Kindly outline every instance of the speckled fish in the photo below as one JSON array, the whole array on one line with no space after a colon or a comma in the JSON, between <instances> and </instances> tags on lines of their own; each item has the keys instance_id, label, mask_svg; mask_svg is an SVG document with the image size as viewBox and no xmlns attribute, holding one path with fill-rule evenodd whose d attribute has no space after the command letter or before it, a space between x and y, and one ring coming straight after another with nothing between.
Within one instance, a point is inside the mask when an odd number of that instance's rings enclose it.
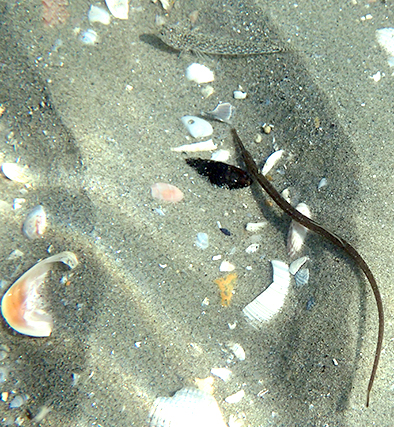
<instances>
[{"instance_id":1,"label":"speckled fish","mask_svg":"<svg viewBox=\"0 0 394 427\"><path fill-rule=\"evenodd\" d=\"M276 45L265 35L264 39L256 40L239 40L231 38L222 38L191 31L176 27L164 26L158 36L163 43L175 50L182 52L191 52L199 54L230 56L240 56L270 54L283 52L284 48Z\"/></svg>"}]
</instances>

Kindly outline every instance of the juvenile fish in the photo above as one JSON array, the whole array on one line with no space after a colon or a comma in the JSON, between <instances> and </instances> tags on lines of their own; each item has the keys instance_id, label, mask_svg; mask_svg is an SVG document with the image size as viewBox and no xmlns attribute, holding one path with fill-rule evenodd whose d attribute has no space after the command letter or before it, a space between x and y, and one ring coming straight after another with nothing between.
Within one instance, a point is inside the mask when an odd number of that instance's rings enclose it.
<instances>
[{"instance_id":1,"label":"juvenile fish","mask_svg":"<svg viewBox=\"0 0 394 427\"><path fill-rule=\"evenodd\" d=\"M275 45L267 36L263 39L256 41L252 41L238 40L230 38L214 38L213 36L186 30L176 27L164 26L158 36L163 43L175 50L182 52L191 52L199 54L230 56L238 56L257 55L278 53L285 51L282 47Z\"/></svg>"}]
</instances>

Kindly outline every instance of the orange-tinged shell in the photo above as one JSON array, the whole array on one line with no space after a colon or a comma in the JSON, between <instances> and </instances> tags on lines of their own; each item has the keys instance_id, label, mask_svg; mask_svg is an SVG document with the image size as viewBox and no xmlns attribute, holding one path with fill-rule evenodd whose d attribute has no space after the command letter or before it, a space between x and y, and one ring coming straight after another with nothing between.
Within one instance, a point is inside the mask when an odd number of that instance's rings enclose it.
<instances>
[{"instance_id":1,"label":"orange-tinged shell","mask_svg":"<svg viewBox=\"0 0 394 427\"><path fill-rule=\"evenodd\" d=\"M165 183L156 183L151 186L151 193L153 198L157 200L167 202L176 203L180 201L184 198L184 194L180 189L173 185Z\"/></svg>"},{"instance_id":2,"label":"orange-tinged shell","mask_svg":"<svg viewBox=\"0 0 394 427\"><path fill-rule=\"evenodd\" d=\"M45 337L50 335L52 330L53 322L52 316L43 309L42 299L39 291L44 280L54 263L59 262L63 262L72 269L79 263L74 253L70 252L62 252L39 262L26 272L10 287L1 300L1 312L5 320L13 329L22 334L37 337Z\"/></svg>"}]
</instances>

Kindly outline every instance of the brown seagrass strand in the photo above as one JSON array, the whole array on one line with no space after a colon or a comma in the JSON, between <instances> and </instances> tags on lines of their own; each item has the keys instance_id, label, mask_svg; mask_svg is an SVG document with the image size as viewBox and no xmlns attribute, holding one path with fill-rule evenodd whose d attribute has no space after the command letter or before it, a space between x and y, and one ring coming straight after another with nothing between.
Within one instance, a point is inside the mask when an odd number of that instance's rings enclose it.
<instances>
[{"instance_id":1,"label":"brown seagrass strand","mask_svg":"<svg viewBox=\"0 0 394 427\"><path fill-rule=\"evenodd\" d=\"M379 322L377 343L374 361L370 378L368 385L366 406L369 407L370 393L373 385L377 370L382 349L384 330L384 315L382 301L379 289L375 279L370 269L367 264L358 252L346 241L296 210L291 204L286 201L268 180L265 176L259 173L257 166L251 155L245 148L235 129L230 129L234 140L240 149L244 161L249 173L261 186L281 209L294 220L315 233L325 238L346 252L362 270L370 284L377 304Z\"/></svg>"}]
</instances>

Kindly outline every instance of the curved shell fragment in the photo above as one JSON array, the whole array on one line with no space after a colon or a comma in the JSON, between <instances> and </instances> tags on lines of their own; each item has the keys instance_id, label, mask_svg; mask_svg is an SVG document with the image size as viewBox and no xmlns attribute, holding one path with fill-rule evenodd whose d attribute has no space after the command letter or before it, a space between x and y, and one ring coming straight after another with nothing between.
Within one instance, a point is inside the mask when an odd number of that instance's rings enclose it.
<instances>
[{"instance_id":1,"label":"curved shell fragment","mask_svg":"<svg viewBox=\"0 0 394 427\"><path fill-rule=\"evenodd\" d=\"M40 204L31 210L31 212L27 216L22 226L22 230L26 237L32 240L37 238L41 238L45 232L47 225L46 213L45 213L44 209Z\"/></svg>"},{"instance_id":2,"label":"curved shell fragment","mask_svg":"<svg viewBox=\"0 0 394 427\"><path fill-rule=\"evenodd\" d=\"M303 245L307 235L308 229L292 219L288 235L287 246L288 253L290 257L294 257L301 249ZM301 203L296 206L296 209L304 215L309 218L311 217L311 213L309 207L305 203Z\"/></svg>"},{"instance_id":3,"label":"curved shell fragment","mask_svg":"<svg viewBox=\"0 0 394 427\"><path fill-rule=\"evenodd\" d=\"M197 138L204 138L212 135L213 131L212 125L207 121L199 117L195 116L186 115L181 118L182 122L192 137Z\"/></svg>"},{"instance_id":4,"label":"curved shell fragment","mask_svg":"<svg viewBox=\"0 0 394 427\"><path fill-rule=\"evenodd\" d=\"M72 252L65 251L47 258L37 263L20 277L8 290L4 295L1 301L1 312L4 318L10 327L21 334L37 337L45 337L50 335L52 331L53 321L52 316L44 310L40 290L42 284L48 273L56 262L61 262L67 265L72 269L76 267L78 263L76 255Z\"/></svg>"},{"instance_id":5,"label":"curved shell fragment","mask_svg":"<svg viewBox=\"0 0 394 427\"><path fill-rule=\"evenodd\" d=\"M124 20L127 20L128 18L129 7L128 0L105 0L105 2L111 14L116 18Z\"/></svg>"},{"instance_id":6,"label":"curved shell fragment","mask_svg":"<svg viewBox=\"0 0 394 427\"><path fill-rule=\"evenodd\" d=\"M283 155L284 151L283 149L276 151L273 153L267 158L265 163L262 169L262 174L265 175L273 168Z\"/></svg>"},{"instance_id":7,"label":"curved shell fragment","mask_svg":"<svg viewBox=\"0 0 394 427\"><path fill-rule=\"evenodd\" d=\"M26 173L27 167L22 168L19 164L15 163L3 163L1 167L3 175L6 177L10 180L13 181L20 183L27 184L30 180L30 179Z\"/></svg>"},{"instance_id":8,"label":"curved shell fragment","mask_svg":"<svg viewBox=\"0 0 394 427\"><path fill-rule=\"evenodd\" d=\"M192 81L198 84L200 84L209 83L214 81L214 74L209 68L204 65L197 63L191 63L187 68L185 74L187 80Z\"/></svg>"}]
</instances>

